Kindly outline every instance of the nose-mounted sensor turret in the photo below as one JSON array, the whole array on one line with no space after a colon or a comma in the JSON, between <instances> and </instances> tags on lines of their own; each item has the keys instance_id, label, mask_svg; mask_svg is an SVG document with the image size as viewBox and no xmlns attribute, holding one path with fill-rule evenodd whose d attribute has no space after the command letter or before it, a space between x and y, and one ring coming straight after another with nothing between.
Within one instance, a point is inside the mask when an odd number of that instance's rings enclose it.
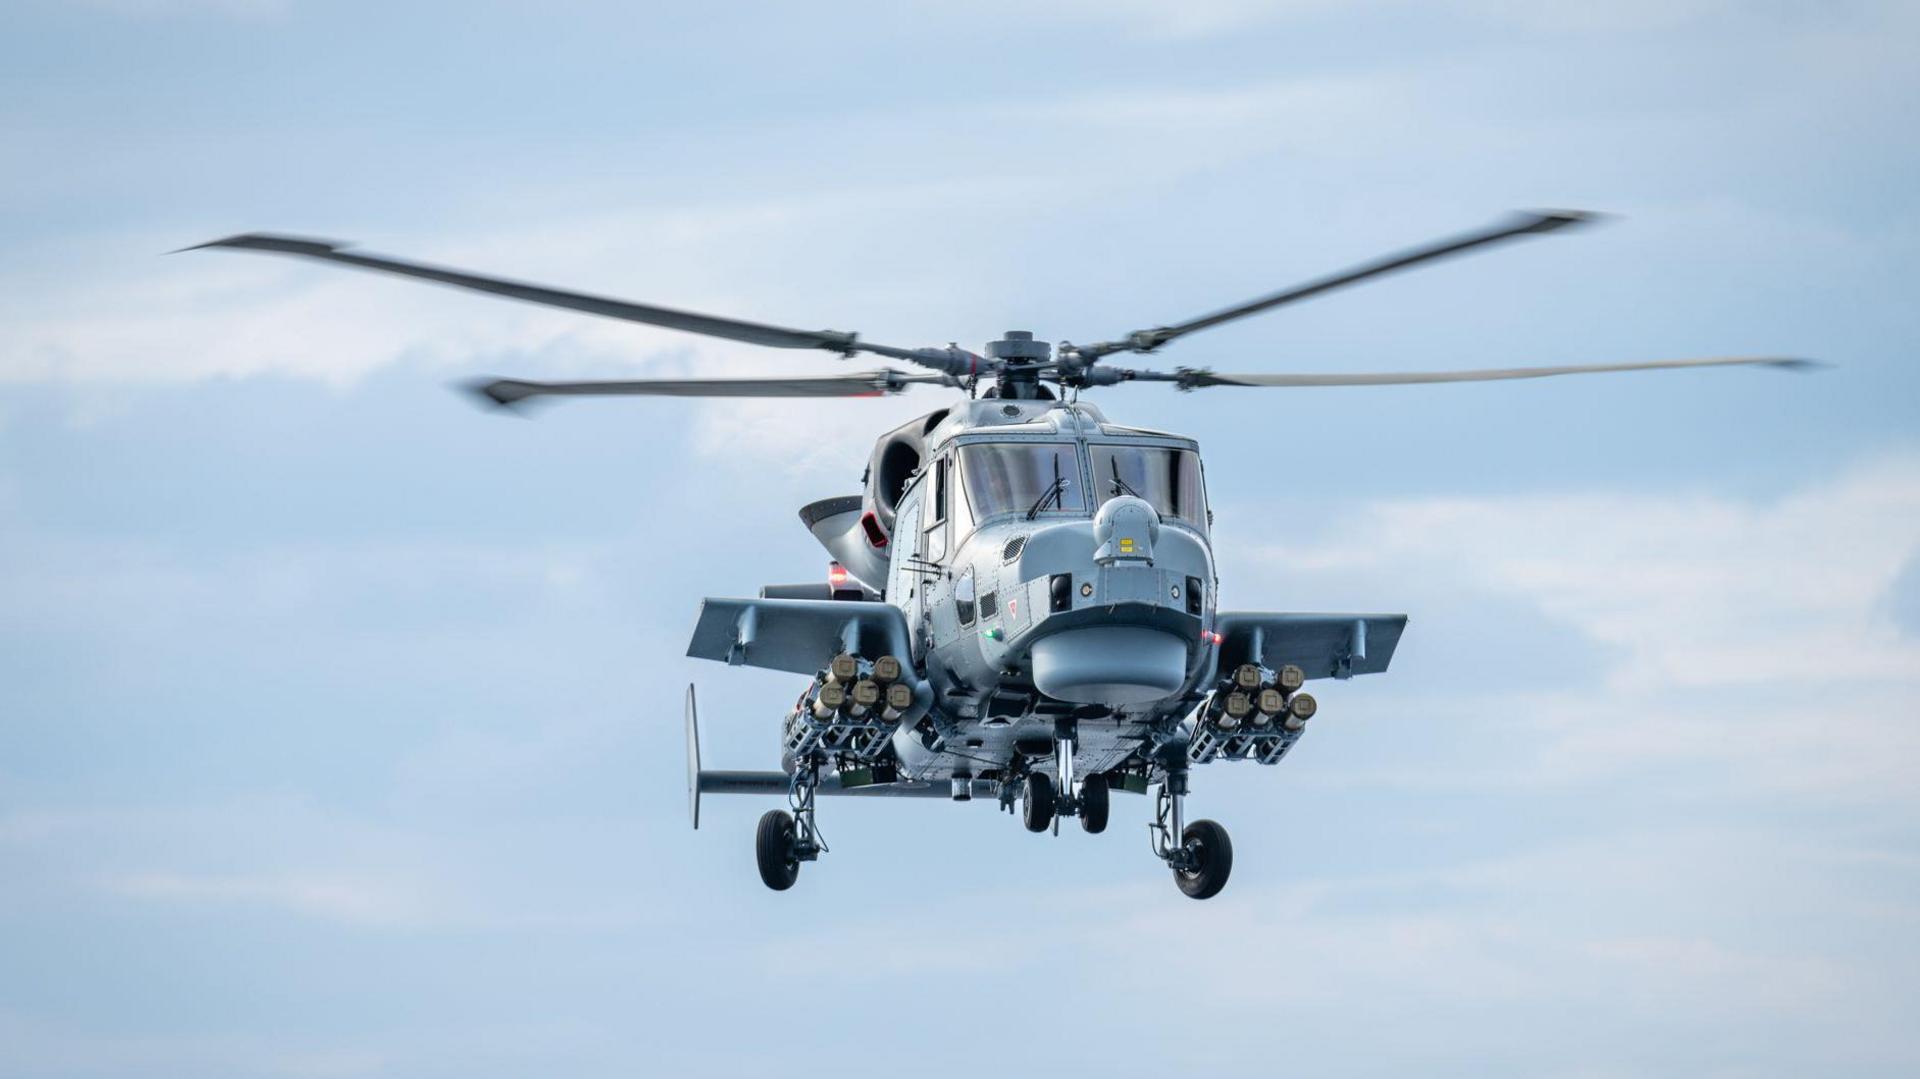
<instances>
[{"instance_id":1,"label":"nose-mounted sensor turret","mask_svg":"<svg viewBox=\"0 0 1920 1079\"><path fill-rule=\"evenodd\" d=\"M1159 538L1162 518L1152 505L1143 499L1132 495L1120 495L1109 500L1102 505L1094 520L1095 562L1100 565L1131 564L1150 566L1154 563L1154 548Z\"/></svg>"}]
</instances>

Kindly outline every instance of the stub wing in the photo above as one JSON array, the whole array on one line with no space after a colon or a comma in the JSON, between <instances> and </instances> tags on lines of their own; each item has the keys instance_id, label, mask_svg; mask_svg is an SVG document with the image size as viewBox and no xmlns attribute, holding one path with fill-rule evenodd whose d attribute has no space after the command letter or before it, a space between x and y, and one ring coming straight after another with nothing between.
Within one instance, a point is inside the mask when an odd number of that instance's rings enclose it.
<instances>
[{"instance_id":1,"label":"stub wing","mask_svg":"<svg viewBox=\"0 0 1920 1079\"><path fill-rule=\"evenodd\" d=\"M704 602L687 654L692 657L811 675L824 668L835 653L846 652L871 657L893 655L907 661L910 655L908 628L903 612L889 604L875 601L707 598Z\"/></svg>"},{"instance_id":2,"label":"stub wing","mask_svg":"<svg viewBox=\"0 0 1920 1079\"><path fill-rule=\"evenodd\" d=\"M1221 635L1220 666L1223 671L1250 661L1273 669L1290 663L1301 668L1310 679L1385 672L1408 620L1405 614L1281 613L1273 612L1221 612L1216 619L1216 631Z\"/></svg>"}]
</instances>

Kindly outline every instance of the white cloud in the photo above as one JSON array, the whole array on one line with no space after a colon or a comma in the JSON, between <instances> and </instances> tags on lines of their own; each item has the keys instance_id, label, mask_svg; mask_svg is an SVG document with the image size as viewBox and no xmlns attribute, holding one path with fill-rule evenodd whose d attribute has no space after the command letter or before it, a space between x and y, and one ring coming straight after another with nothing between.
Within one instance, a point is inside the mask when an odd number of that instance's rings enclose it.
<instances>
[{"instance_id":1,"label":"white cloud","mask_svg":"<svg viewBox=\"0 0 1920 1079\"><path fill-rule=\"evenodd\" d=\"M436 904L419 894L413 894L388 876L372 879L331 878L297 875L200 875L177 873L142 873L107 880L107 890L132 898L194 905L259 906L326 920L373 927L416 927L434 924L441 916Z\"/></svg>"},{"instance_id":2,"label":"white cloud","mask_svg":"<svg viewBox=\"0 0 1920 1079\"><path fill-rule=\"evenodd\" d=\"M1155 0L1031 0L1027 2L975 4L961 9L942 4L921 5L927 18L951 17L960 12L973 21L985 16L1027 24L1081 23L1113 26L1140 39L1194 40L1212 38L1256 26L1289 21L1344 7L1338 0L1188 0L1182 3L1166 3Z\"/></svg>"},{"instance_id":3,"label":"white cloud","mask_svg":"<svg viewBox=\"0 0 1920 1079\"><path fill-rule=\"evenodd\" d=\"M1367 543L1357 557L1383 565L1416 561L1432 568L1445 567L1489 590L1528 598L1623 653L1617 677L1624 687L1681 687L1796 682L1816 673L1823 680L1920 674L1920 643L1891 632L1876 606L1920 540L1920 461L1904 460L1853 473L1835 484L1767 504L1745 504L1714 497L1601 496L1418 500L1376 506L1358 526Z\"/></svg>"},{"instance_id":4,"label":"white cloud","mask_svg":"<svg viewBox=\"0 0 1920 1079\"><path fill-rule=\"evenodd\" d=\"M1101 89L1041 99L992 98L962 106L909 110L881 107L845 120L856 141L890 158L923 154L943 162L935 171L825 186L807 181L776 197L699 198L634 210L623 195L599 188L522 190L520 205L588 207L521 226L469 220L427 234L414 229L334 238L363 243L367 250L691 310L799 326L853 330L889 344L916 345L996 332L1016 297L997 258L1020 246L1016 236L983 245L964 222L986 215L1002 228L1085 200L1094 189L1151 190L1179 173L1220 167L1235 156L1286 146L1307 154L1344 154L1402 130L1403 85L1389 76L1266 80L1216 89ZM144 382L286 374L342 385L399 360L469 370L476 357L528 357L557 372L749 374L873 366L878 360L756 348L329 267L219 250L156 255L211 235L149 232L61 237L57 246L16 250L0 284L0 382ZM901 249L903 233L940 245L936 251ZM1000 163L1009 157L1027 162L1012 175Z\"/></svg>"},{"instance_id":5,"label":"white cloud","mask_svg":"<svg viewBox=\"0 0 1920 1079\"><path fill-rule=\"evenodd\" d=\"M657 890L644 870L622 864L597 870L622 878L590 894L579 883L597 871L582 864L586 851L555 852L556 835L537 824L522 830L509 814L489 824L466 802L456 825L433 823L416 813L400 825L384 817L350 815L288 798L255 798L191 808L156 806L138 811L102 810L18 812L0 817L0 869L20 885L0 898L0 915L48 905L97 907L102 896L182 917L257 915L273 924L304 920L378 932L497 932L514 930L617 931L652 925L664 910ZM467 765L441 753L441 773L402 779L442 796L461 781L444 775ZM545 742L528 738L515 759L520 768L536 767Z\"/></svg>"},{"instance_id":6,"label":"white cloud","mask_svg":"<svg viewBox=\"0 0 1920 1079\"><path fill-rule=\"evenodd\" d=\"M1461 634L1490 599L1526 605L1598 646L1605 666L1601 684L1549 689L1459 685L1421 706L1442 723L1502 724L1502 746L1536 753L1523 775L1454 777L1469 782L1568 782L1659 763L1688 763L1723 782L1725 765L1755 789L1792 789L1848 797L1912 799L1908 778L1920 763L1920 734L1910 721L1911 703L1920 693L1920 642L1896 625L1886 600L1920 543L1920 459L1905 455L1856 468L1832 481L1773 500L1742 501L1719 496L1614 494L1401 499L1298 515L1292 529L1327 516L1324 537L1228 554L1271 589L1315 606L1361 580L1414 615L1397 664L1403 669L1426 648L1473 648L1471 642L1430 640L1430 635ZM1399 692L1391 672L1373 692Z\"/></svg>"}]
</instances>

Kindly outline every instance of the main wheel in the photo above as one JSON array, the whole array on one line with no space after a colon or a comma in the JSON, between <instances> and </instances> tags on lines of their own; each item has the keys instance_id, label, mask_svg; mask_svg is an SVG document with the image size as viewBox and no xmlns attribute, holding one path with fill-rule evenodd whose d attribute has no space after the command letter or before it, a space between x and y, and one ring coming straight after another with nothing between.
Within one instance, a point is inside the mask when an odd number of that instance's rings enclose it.
<instances>
[{"instance_id":1,"label":"main wheel","mask_svg":"<svg viewBox=\"0 0 1920 1079\"><path fill-rule=\"evenodd\" d=\"M1173 872L1177 884L1183 893L1194 899L1206 899L1217 895L1226 884L1232 868L1232 846L1226 830L1217 822L1202 819L1189 824L1182 834L1182 848L1187 854L1190 868L1175 868Z\"/></svg>"},{"instance_id":2,"label":"main wheel","mask_svg":"<svg viewBox=\"0 0 1920 1079\"><path fill-rule=\"evenodd\" d=\"M1080 822L1086 833L1097 834L1104 831L1108 824L1110 805L1109 788L1105 776L1096 774L1083 780L1080 797Z\"/></svg>"},{"instance_id":3,"label":"main wheel","mask_svg":"<svg viewBox=\"0 0 1920 1079\"><path fill-rule=\"evenodd\" d=\"M1025 779L1023 795L1023 823L1030 832L1039 833L1045 831L1051 823L1056 807L1055 789L1050 777L1043 773L1030 772Z\"/></svg>"},{"instance_id":4,"label":"main wheel","mask_svg":"<svg viewBox=\"0 0 1920 1079\"><path fill-rule=\"evenodd\" d=\"M794 818L785 810L770 810L761 817L757 827L756 844L756 856L760 876L768 888L778 891L791 888L797 880L800 864L796 849Z\"/></svg>"}]
</instances>

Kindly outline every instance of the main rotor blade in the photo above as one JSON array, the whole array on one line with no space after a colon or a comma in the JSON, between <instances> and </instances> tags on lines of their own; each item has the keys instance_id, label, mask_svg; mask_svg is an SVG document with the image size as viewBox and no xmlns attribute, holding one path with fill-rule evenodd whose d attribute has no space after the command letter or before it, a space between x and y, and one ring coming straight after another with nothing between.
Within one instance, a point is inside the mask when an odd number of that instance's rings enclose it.
<instances>
[{"instance_id":1,"label":"main rotor blade","mask_svg":"<svg viewBox=\"0 0 1920 1079\"><path fill-rule=\"evenodd\" d=\"M1401 252L1198 318L1169 326L1133 331L1122 341L1104 342L1076 349L1083 358L1094 359L1118 351L1149 352L1181 336L1355 283L1519 237L1545 233L1591 221L1596 216L1579 210L1519 213L1501 224Z\"/></svg>"},{"instance_id":2,"label":"main rotor blade","mask_svg":"<svg viewBox=\"0 0 1920 1079\"><path fill-rule=\"evenodd\" d=\"M611 396L644 395L686 397L875 397L901 392L909 385L923 383L947 383L947 377L938 375L911 375L889 369L854 374L788 378L683 379L658 379L615 381L546 382L505 379L470 382L469 388L498 405L513 405L537 396Z\"/></svg>"},{"instance_id":3,"label":"main rotor blade","mask_svg":"<svg viewBox=\"0 0 1920 1079\"><path fill-rule=\"evenodd\" d=\"M1178 368L1170 378L1157 373L1140 372L1137 376L1148 380L1175 381L1182 390L1219 386L1296 387L1386 385L1489 381L1547 377L1551 376L1647 370L1747 365L1794 369L1808 369L1821 366L1818 362L1801 358L1771 357L1722 357L1599 364L1423 372L1327 374L1223 374L1204 369Z\"/></svg>"},{"instance_id":4,"label":"main rotor blade","mask_svg":"<svg viewBox=\"0 0 1920 1079\"><path fill-rule=\"evenodd\" d=\"M421 279L530 302L764 346L783 348L820 348L848 355L861 350L853 333L827 330L807 331L669 309L378 256L349 253L337 242L250 232L183 249L226 248L288 254Z\"/></svg>"}]
</instances>

